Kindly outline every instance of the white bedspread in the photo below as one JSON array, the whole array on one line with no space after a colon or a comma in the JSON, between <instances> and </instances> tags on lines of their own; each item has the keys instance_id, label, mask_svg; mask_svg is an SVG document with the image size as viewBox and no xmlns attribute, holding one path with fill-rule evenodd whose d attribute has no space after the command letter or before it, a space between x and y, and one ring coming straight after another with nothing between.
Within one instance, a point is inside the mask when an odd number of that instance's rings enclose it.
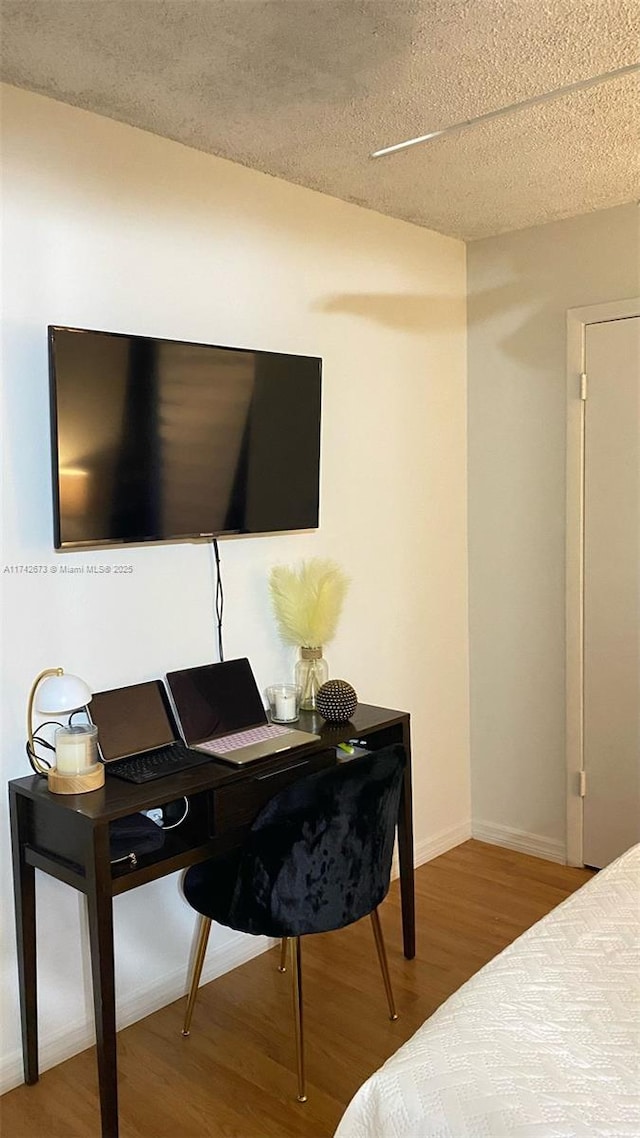
<instances>
[{"instance_id":1,"label":"white bedspread","mask_svg":"<svg viewBox=\"0 0 640 1138\"><path fill-rule=\"evenodd\" d=\"M640 1138L640 846L636 846L601 872L494 959L443 1004L425 1024L355 1095L338 1128L335 1138L608 1138Z\"/></svg>"}]
</instances>

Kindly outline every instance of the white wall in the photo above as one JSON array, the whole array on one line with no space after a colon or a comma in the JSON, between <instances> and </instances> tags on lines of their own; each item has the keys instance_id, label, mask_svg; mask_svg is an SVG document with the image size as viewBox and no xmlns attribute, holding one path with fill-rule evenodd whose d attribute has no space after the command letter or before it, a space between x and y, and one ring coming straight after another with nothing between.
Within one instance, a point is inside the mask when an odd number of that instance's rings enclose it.
<instances>
[{"instance_id":1,"label":"white wall","mask_svg":"<svg viewBox=\"0 0 640 1138\"><path fill-rule=\"evenodd\" d=\"M268 603L267 580L270 565L320 553L338 558L353 579L337 637L327 651L332 673L350 679L364 701L410 710L413 724L416 843L420 857L463 839L469 828L466 536L465 252L464 244L290 185L113 122L10 88L4 88L4 513L4 565L131 564L128 576L4 575L3 759L7 778L28 774L24 750L26 697L33 677L41 668L60 664L98 689L161 675L168 669L215 659L211 561L208 546L180 544L78 554L53 554L51 532L46 326L55 323L320 355L324 358L321 528L311 534L227 540L221 545L226 599L226 656L249 654L261 687L290 672L294 660L277 639ZM115 901L118 996L124 1019L132 1018L183 991L194 920L173 877L123 896ZM91 1019L82 900L63 884L38 876L42 1044L47 1062L87 1042ZM20 1079L17 985L12 922L4 920L2 951L3 1064L7 1081ZM221 969L240 959L248 944L219 931L212 956ZM11 913L7 820L2 804L2 912Z\"/></svg>"},{"instance_id":2,"label":"white wall","mask_svg":"<svg viewBox=\"0 0 640 1138\"><path fill-rule=\"evenodd\" d=\"M472 243L468 248L469 293L468 388L469 458L469 516L472 812L474 835L563 860L565 849L565 576L566 309L639 294L638 210L634 204Z\"/></svg>"}]
</instances>

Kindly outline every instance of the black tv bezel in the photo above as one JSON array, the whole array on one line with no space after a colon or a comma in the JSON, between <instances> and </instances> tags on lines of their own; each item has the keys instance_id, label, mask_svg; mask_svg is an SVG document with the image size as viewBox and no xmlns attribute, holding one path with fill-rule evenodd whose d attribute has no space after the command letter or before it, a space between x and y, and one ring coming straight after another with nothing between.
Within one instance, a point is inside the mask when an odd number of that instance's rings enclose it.
<instances>
[{"instance_id":1,"label":"black tv bezel","mask_svg":"<svg viewBox=\"0 0 640 1138\"><path fill-rule=\"evenodd\" d=\"M323 358L319 356L227 345L220 345L197 341L142 335L138 333L116 332L100 329L81 328L67 325L54 324L47 327L50 421L50 456L51 460L54 549L59 552L94 549L98 550L155 544L172 544L186 542L209 542L218 537L233 536L266 536L273 534L308 532L320 527L321 450ZM142 339L156 343L172 343L213 349L221 351L250 353L254 355L302 358L318 362L318 385L317 465L318 469L316 519L315 524L295 530L268 530L224 529L203 533L187 533L168 536L158 535L142 535L131 538L78 541L74 542L62 541L60 499L58 439L57 382L54 354L55 333L60 331L84 334L95 334L124 339Z\"/></svg>"}]
</instances>

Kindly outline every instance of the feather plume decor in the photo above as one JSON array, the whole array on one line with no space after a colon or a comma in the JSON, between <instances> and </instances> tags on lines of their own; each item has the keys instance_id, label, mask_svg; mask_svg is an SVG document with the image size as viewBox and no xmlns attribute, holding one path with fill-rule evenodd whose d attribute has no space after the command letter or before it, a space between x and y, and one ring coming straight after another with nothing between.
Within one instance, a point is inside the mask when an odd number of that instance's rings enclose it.
<instances>
[{"instance_id":1,"label":"feather plume decor","mask_svg":"<svg viewBox=\"0 0 640 1138\"><path fill-rule=\"evenodd\" d=\"M287 643L298 646L315 647L323 646L333 638L349 583L348 579L341 568L332 560L321 558L312 558L300 563L297 567L275 566L271 571L269 583L271 598L280 636Z\"/></svg>"}]
</instances>

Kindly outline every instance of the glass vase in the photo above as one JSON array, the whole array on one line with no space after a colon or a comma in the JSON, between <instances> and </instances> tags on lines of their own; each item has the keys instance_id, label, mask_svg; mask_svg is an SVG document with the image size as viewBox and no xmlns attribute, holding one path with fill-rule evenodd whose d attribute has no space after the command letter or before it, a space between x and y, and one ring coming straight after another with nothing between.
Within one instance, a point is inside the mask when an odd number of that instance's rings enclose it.
<instances>
[{"instance_id":1,"label":"glass vase","mask_svg":"<svg viewBox=\"0 0 640 1138\"><path fill-rule=\"evenodd\" d=\"M300 690L300 709L314 711L316 707L316 697L320 687L328 680L328 664L323 655L322 647L305 647L300 647L300 659L296 662L295 673L295 682Z\"/></svg>"}]
</instances>

